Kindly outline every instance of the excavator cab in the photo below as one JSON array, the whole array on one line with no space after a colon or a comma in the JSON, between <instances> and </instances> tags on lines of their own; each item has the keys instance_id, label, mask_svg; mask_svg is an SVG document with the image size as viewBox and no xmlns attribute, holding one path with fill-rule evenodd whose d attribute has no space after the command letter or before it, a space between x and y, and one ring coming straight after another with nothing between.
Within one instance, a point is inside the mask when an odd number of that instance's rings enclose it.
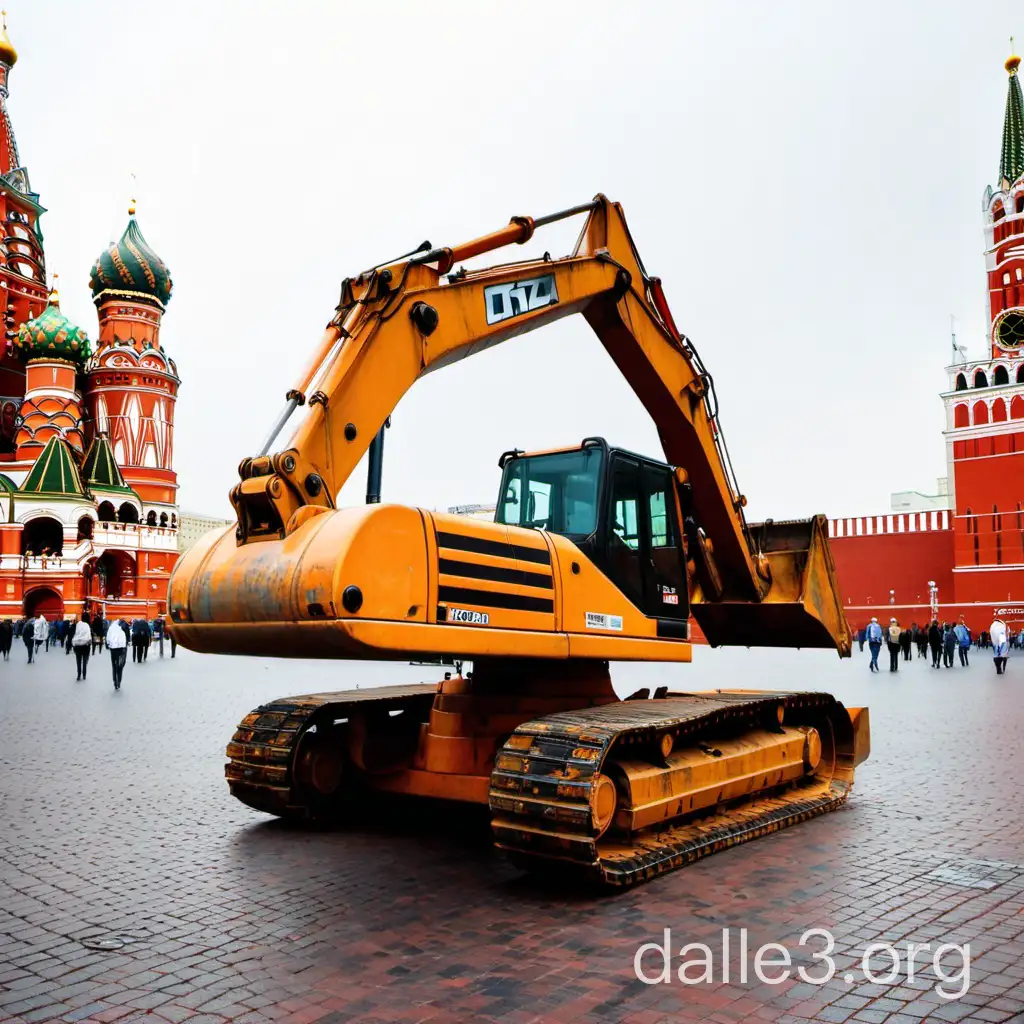
<instances>
[{"instance_id":1,"label":"excavator cab","mask_svg":"<svg viewBox=\"0 0 1024 1024\"><path fill-rule=\"evenodd\" d=\"M499 462L503 472L495 518L500 524L545 530L569 538L644 614L659 620L659 635L685 636L689 611L684 552L673 469L668 465L619 448L610 447L603 438L587 438L576 448L527 454L516 450L504 453Z\"/></svg>"}]
</instances>

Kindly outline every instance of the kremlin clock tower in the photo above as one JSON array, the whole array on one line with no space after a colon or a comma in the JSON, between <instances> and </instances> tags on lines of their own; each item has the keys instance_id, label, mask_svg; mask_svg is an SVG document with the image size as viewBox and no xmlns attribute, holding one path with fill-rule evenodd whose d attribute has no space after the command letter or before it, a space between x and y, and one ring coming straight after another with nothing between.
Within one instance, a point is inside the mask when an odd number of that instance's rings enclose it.
<instances>
[{"instance_id":1,"label":"kremlin clock tower","mask_svg":"<svg viewBox=\"0 0 1024 1024\"><path fill-rule=\"evenodd\" d=\"M934 496L907 491L892 495L890 513L836 518L829 521L831 544L847 616L853 629L862 628L874 615L884 622L894 615L902 625L937 620L955 622L961 614L975 634L987 630L994 617L1000 617L1015 631L1024 629L1024 102L1019 75L1021 59L1012 55L1004 64L1009 77L996 188L986 188L983 203L987 284L986 327L982 358L970 360L955 346L953 365L947 367L947 388L943 393L947 475Z\"/></svg>"},{"instance_id":2,"label":"kremlin clock tower","mask_svg":"<svg viewBox=\"0 0 1024 1024\"><path fill-rule=\"evenodd\" d=\"M952 455L952 496L955 503L955 593L959 602L974 602L992 596L1024 602L1024 304L1024 104L1019 75L1021 57L1011 56L1004 65L1009 77L997 189L987 188L984 199L988 293L988 352L985 358L949 367L950 389L944 396L947 409L947 451Z\"/></svg>"}]
</instances>

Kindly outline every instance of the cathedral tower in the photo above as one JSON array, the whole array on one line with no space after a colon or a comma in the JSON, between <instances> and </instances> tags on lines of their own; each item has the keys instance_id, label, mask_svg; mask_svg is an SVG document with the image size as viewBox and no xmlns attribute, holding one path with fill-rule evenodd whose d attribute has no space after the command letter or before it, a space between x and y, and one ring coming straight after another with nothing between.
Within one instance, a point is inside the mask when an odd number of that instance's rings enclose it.
<instances>
[{"instance_id":1,"label":"cathedral tower","mask_svg":"<svg viewBox=\"0 0 1024 1024\"><path fill-rule=\"evenodd\" d=\"M7 107L9 75L17 60L17 53L8 37L5 18L0 33L0 222L4 226L0 238L0 306L5 320L0 343L0 453L12 453L15 447L14 424L26 386L24 369L14 350L16 326L39 315L46 307L45 266L39 218L45 209L39 204L39 195L32 190L27 171L21 164L12 124Z\"/></svg>"},{"instance_id":2,"label":"cathedral tower","mask_svg":"<svg viewBox=\"0 0 1024 1024\"><path fill-rule=\"evenodd\" d=\"M176 475L172 467L174 410L179 382L174 362L161 350L160 335L161 319L173 289L168 268L145 240L136 220L134 201L129 209L129 222L120 240L103 252L92 267L91 286L99 317L99 337L95 354L87 366L87 439L105 435L127 486L135 490L142 502L144 521L155 523L176 519Z\"/></svg>"},{"instance_id":3,"label":"cathedral tower","mask_svg":"<svg viewBox=\"0 0 1024 1024\"><path fill-rule=\"evenodd\" d=\"M25 392L16 422L16 459L35 460L53 436L61 437L80 457L84 451L82 401L77 385L78 374L90 353L89 342L84 332L64 317L59 308L59 296L56 287L51 291L47 308L37 317L21 325L14 345L26 364Z\"/></svg>"}]
</instances>

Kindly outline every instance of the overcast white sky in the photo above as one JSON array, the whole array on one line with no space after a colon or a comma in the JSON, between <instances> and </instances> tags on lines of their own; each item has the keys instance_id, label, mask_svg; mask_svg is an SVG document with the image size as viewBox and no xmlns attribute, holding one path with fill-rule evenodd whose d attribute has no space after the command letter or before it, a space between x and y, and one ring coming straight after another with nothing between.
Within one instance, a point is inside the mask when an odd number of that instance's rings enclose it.
<instances>
[{"instance_id":1,"label":"overcast white sky","mask_svg":"<svg viewBox=\"0 0 1024 1024\"><path fill-rule=\"evenodd\" d=\"M96 337L96 318L86 283L93 259L124 226L132 173L137 174L140 227L171 268L175 285L161 337L181 373L175 456L183 508L224 515L240 457L255 453L293 378L333 311L340 278L427 239L452 245L502 225L514 214L541 215L605 192L623 204L647 268L662 277L678 324L694 339L716 380L726 435L753 518L886 512L890 490L932 488L944 469L942 391L952 312L975 356L984 351L985 303L981 195L997 173L1010 33L1024 41L1024 7L1018 2L604 2L426 3L90 0L7 0L9 34L20 53L8 102L23 160L48 212L42 220L49 268L60 272L63 310ZM384 499L434 507L495 499L500 451L576 442L589 434L660 457L655 429L581 318L574 318L458 364L418 383L396 411L385 451ZM534 251L568 252L578 226L538 234ZM342 496L359 502L366 481L361 470Z\"/></svg>"}]
</instances>

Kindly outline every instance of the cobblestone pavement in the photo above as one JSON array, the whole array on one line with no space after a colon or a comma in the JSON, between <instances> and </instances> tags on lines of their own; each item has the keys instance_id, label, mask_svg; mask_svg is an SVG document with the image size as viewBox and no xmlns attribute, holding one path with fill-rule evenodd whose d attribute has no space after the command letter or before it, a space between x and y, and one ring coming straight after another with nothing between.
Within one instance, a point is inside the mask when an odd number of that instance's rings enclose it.
<instances>
[{"instance_id":1,"label":"cobblestone pavement","mask_svg":"<svg viewBox=\"0 0 1024 1024\"><path fill-rule=\"evenodd\" d=\"M846 809L724 853L627 893L608 897L544 887L523 876L490 849L485 820L462 813L452 826L432 808L398 826L371 820L337 831L306 832L266 819L230 799L222 777L223 747L240 715L263 700L289 693L435 677L431 668L242 660L191 655L127 666L123 690L113 692L107 660L94 659L88 682L75 683L71 659L55 650L29 668L19 645L0 671L0 1021L295 1022L453 1021L552 1022L886 1022L1024 1020L1024 810L1021 806L1024 656L997 679L990 660L977 656L971 668L935 671L917 659L897 675L868 676L865 654L845 663L820 652L697 652L693 667L622 666L615 676L623 691L664 681L695 688L719 685L830 689L849 703L871 704L874 747ZM865 981L859 954L876 942L971 943L971 985L962 999L944 1001L928 950L885 985ZM833 932L838 973L828 984L741 982L736 952L743 927L751 950L769 941L782 943L815 975L824 971L800 936L813 926ZM662 942L668 927L675 969L683 943L704 941L715 955L713 984L641 983L634 974L634 954L643 942ZM722 928L732 929L732 980L722 982ZM643 963L650 976L660 974L660 957L649 950ZM883 956L871 965L884 975L891 963Z\"/></svg>"}]
</instances>

